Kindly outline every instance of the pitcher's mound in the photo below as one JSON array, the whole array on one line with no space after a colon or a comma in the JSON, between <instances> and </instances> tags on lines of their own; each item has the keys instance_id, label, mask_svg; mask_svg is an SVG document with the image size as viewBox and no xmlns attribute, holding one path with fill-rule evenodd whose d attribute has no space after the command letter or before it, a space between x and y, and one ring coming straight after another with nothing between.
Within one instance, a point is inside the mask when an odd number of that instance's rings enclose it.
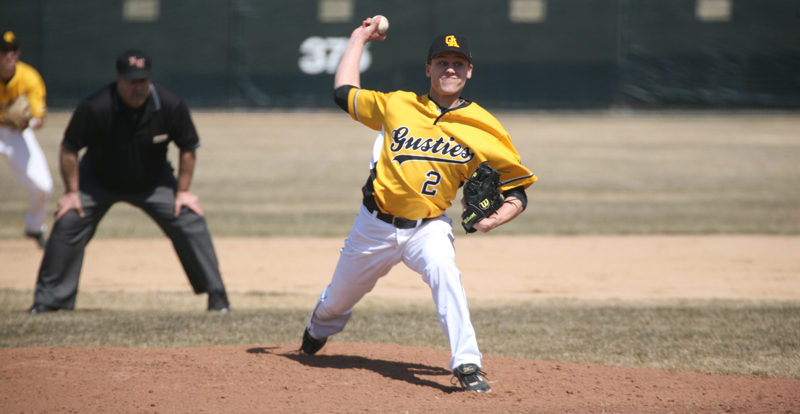
<instances>
[{"instance_id":1,"label":"pitcher's mound","mask_svg":"<svg viewBox=\"0 0 800 414\"><path fill-rule=\"evenodd\" d=\"M298 353L296 344L159 349L99 348L25 348L0 350L0 406L8 413L116 413L443 413L447 412L626 413L675 412L800 413L800 381L786 378L738 377L484 356L483 366L494 392L487 394L465 393L451 383L451 375L446 367L450 352L389 344L330 342L314 357Z\"/></svg>"}]
</instances>

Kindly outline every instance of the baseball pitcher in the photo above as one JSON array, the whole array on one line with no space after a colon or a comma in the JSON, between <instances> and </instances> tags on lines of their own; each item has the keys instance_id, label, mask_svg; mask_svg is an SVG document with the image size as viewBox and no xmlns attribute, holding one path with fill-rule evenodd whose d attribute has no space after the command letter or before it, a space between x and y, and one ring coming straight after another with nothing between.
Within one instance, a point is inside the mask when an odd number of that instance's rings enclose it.
<instances>
[{"instance_id":1,"label":"baseball pitcher","mask_svg":"<svg viewBox=\"0 0 800 414\"><path fill-rule=\"evenodd\" d=\"M480 195L463 204L465 211L462 221L463 229L486 232L515 218L525 209L527 202L525 190L538 179L530 170L523 166L508 134L495 118L477 104L460 97L466 82L472 75L472 57L468 40L456 34L445 34L434 39L428 52L425 73L430 79L430 93L420 96L412 92L400 91L385 93L361 88L358 64L366 42L385 39L374 19L367 18L352 34L335 77L335 102L355 120L378 132L367 181L363 188L363 202L344 246L330 283L322 292L303 335L301 350L310 355L319 351L330 336L342 331L351 316L353 307L395 265L401 262L418 273L431 290L442 330L449 341L451 352L449 367L464 389L483 393L491 391L482 371L481 356L471 321L460 272L455 263L453 226L445 211L457 196L458 189L468 180L476 181L470 188L492 187L492 171L497 172L497 197L492 196L492 191L470 191ZM490 174L475 174L481 164L491 168Z\"/></svg>"}]
</instances>

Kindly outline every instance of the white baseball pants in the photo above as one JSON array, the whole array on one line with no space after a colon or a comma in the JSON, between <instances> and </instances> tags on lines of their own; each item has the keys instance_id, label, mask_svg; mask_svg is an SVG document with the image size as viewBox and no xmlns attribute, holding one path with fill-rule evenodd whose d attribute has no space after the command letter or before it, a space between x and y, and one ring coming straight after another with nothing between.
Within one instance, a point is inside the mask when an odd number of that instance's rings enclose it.
<instances>
[{"instance_id":1,"label":"white baseball pants","mask_svg":"<svg viewBox=\"0 0 800 414\"><path fill-rule=\"evenodd\" d=\"M25 228L26 232L39 233L46 231L45 221L47 204L53 191L53 183L49 168L44 154L36 139L32 129L28 128L23 131L16 130L7 126L0 125L0 152L8 161L20 185L29 190L30 195L28 208L25 220L26 224Z\"/></svg>"},{"instance_id":2,"label":"white baseball pants","mask_svg":"<svg viewBox=\"0 0 800 414\"><path fill-rule=\"evenodd\" d=\"M430 286L437 311L441 328L449 341L452 355L449 364L451 370L460 365L471 363L480 366L482 356L479 351L475 332L471 323L465 292L461 283L461 274L455 264L454 238L451 221L446 215L426 222L414 229L399 229L378 219L362 205L343 248L331 282L322 292L313 312L308 326L311 336L318 339L328 337L342 331L350 318L353 306L367 293L373 289L379 279L387 274L393 266L401 261L422 276L423 281Z\"/></svg>"}]
</instances>

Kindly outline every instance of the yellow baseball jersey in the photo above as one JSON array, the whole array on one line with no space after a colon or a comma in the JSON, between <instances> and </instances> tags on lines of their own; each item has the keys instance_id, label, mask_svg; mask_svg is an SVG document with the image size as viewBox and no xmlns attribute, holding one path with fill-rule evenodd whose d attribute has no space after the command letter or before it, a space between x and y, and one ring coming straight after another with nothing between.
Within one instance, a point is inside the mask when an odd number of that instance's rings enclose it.
<instances>
[{"instance_id":1,"label":"yellow baseball jersey","mask_svg":"<svg viewBox=\"0 0 800 414\"><path fill-rule=\"evenodd\" d=\"M18 97L22 95L26 95L30 105L32 113L34 117L40 117L45 115L47 111L45 100L46 98L46 91L44 82L39 73L33 67L19 60L16 64L16 70L15 74L7 83L0 80L0 114L4 113L6 107Z\"/></svg>"},{"instance_id":2,"label":"yellow baseball jersey","mask_svg":"<svg viewBox=\"0 0 800 414\"><path fill-rule=\"evenodd\" d=\"M375 130L382 131L382 144L376 143L373 157L375 176L373 184L376 203L383 212L413 220L436 217L444 213L456 197L459 187L484 160L501 173L501 192L517 187L527 188L538 179L530 170L520 164L520 158L508 134L496 119L477 104L468 102L454 109L442 110L428 95L420 96L410 92L400 91L389 93L353 88L348 93L348 111L354 119Z\"/></svg>"}]
</instances>

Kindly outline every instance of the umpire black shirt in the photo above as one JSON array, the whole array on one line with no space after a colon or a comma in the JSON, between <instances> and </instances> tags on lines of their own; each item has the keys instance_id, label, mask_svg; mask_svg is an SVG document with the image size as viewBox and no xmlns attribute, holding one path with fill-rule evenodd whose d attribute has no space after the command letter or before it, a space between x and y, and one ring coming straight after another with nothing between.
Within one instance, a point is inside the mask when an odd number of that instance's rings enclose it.
<instances>
[{"instance_id":1,"label":"umpire black shirt","mask_svg":"<svg viewBox=\"0 0 800 414\"><path fill-rule=\"evenodd\" d=\"M168 143L173 140L181 150L190 150L199 146L199 139L187 108L179 96L162 85L154 82L151 87L151 95L143 106L135 110L126 105L119 96L114 82L82 101L76 109L67 127L62 145L67 149L77 152L85 147L86 151L80 163L80 174L90 176L103 187L116 192L132 193L154 188L166 170L172 168L167 158Z\"/></svg>"}]
</instances>

